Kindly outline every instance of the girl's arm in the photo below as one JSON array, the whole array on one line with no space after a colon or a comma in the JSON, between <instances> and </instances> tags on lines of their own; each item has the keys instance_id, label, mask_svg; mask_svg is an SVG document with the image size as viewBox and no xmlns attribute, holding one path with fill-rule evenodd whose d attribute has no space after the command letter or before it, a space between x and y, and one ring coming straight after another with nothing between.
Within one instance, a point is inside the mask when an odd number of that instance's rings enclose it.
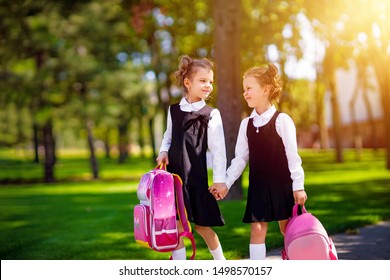
<instances>
[{"instance_id":1,"label":"girl's arm","mask_svg":"<svg viewBox=\"0 0 390 280\"><path fill-rule=\"evenodd\" d=\"M249 158L249 151L247 135L247 127L249 118L242 119L242 121L240 126L236 144L235 151L235 157L232 161L230 166L227 171L226 178L226 184L229 189L234 183L241 175L245 168L248 162Z\"/></svg>"},{"instance_id":2,"label":"girl's arm","mask_svg":"<svg viewBox=\"0 0 390 280\"><path fill-rule=\"evenodd\" d=\"M159 165L162 163L169 164L168 153L171 144L172 134L172 121L170 111L170 106L168 109L167 124L167 128L164 134L164 135L161 146L160 147L160 151L158 156L156 160Z\"/></svg>"},{"instance_id":3,"label":"girl's arm","mask_svg":"<svg viewBox=\"0 0 390 280\"><path fill-rule=\"evenodd\" d=\"M213 183L225 183L226 163L226 154L225 141L223 127L222 119L220 113L218 109L213 109L210 115L211 119L209 122L207 131L208 143L208 149L210 152L212 160L213 178Z\"/></svg>"},{"instance_id":4,"label":"girl's arm","mask_svg":"<svg viewBox=\"0 0 390 280\"><path fill-rule=\"evenodd\" d=\"M281 113L278 117L276 121L276 129L282 140L285 147L286 156L288 161L288 166L291 174L291 178L293 181L293 191L304 190L304 171L302 167L302 161L298 153L297 141L296 136L296 129L293 120L287 114Z\"/></svg>"}]
</instances>

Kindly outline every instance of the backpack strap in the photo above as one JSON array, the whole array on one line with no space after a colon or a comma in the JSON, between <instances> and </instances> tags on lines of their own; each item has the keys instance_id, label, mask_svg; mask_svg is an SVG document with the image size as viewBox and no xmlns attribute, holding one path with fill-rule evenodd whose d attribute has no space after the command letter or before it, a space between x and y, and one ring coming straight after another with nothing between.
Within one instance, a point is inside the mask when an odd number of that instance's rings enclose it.
<instances>
[{"instance_id":1,"label":"backpack strap","mask_svg":"<svg viewBox=\"0 0 390 280\"><path fill-rule=\"evenodd\" d=\"M179 175L173 174L176 197L177 207L176 207L179 218L184 230L183 232L179 233L179 237L184 237L188 238L191 242L192 247L193 251L192 255L190 259L192 260L195 258L196 250L195 241L191 230L191 226L189 220L188 222L188 218L184 203L183 192L183 184L181 179Z\"/></svg>"},{"instance_id":2,"label":"backpack strap","mask_svg":"<svg viewBox=\"0 0 390 280\"><path fill-rule=\"evenodd\" d=\"M282 255L282 259L284 260L288 260L287 254L285 249L283 249L281 253Z\"/></svg>"},{"instance_id":3,"label":"backpack strap","mask_svg":"<svg viewBox=\"0 0 390 280\"><path fill-rule=\"evenodd\" d=\"M338 258L333 251L334 247L334 245L332 240L329 236L329 254L330 260L338 260Z\"/></svg>"}]
</instances>

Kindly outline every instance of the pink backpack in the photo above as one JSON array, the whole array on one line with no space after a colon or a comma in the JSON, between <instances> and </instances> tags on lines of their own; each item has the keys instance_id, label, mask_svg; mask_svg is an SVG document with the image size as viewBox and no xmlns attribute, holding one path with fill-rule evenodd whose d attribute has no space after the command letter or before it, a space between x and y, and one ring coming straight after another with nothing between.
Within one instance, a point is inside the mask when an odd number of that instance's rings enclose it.
<instances>
[{"instance_id":1,"label":"pink backpack","mask_svg":"<svg viewBox=\"0 0 390 280\"><path fill-rule=\"evenodd\" d=\"M177 247L182 236L189 238L192 244L193 252L191 259L194 259L196 250L194 238L191 231L191 226L187 219L187 215L184 204L182 186L182 180L178 175L169 173L166 169L166 165L160 165L151 171L143 175L140 181L137 191L137 195L140 202L134 208L134 237L136 242L145 247L161 252L166 252L173 251ZM184 230L181 234L178 231L176 217L176 212L178 215Z\"/></svg>"},{"instance_id":2,"label":"pink backpack","mask_svg":"<svg viewBox=\"0 0 390 280\"><path fill-rule=\"evenodd\" d=\"M298 215L298 209L299 205L295 204L293 208L293 215L290 219L286 227L284 241L284 249L282 252L282 258L285 260L337 260L337 253L334 245L323 226L317 218L310 213L307 212L304 206L302 206L302 214Z\"/></svg>"}]
</instances>

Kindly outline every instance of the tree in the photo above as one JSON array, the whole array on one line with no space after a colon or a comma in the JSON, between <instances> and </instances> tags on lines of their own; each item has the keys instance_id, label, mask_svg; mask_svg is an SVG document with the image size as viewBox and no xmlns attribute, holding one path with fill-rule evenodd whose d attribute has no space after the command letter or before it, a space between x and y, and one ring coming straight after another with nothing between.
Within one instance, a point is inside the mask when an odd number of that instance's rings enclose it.
<instances>
[{"instance_id":1,"label":"tree","mask_svg":"<svg viewBox=\"0 0 390 280\"><path fill-rule=\"evenodd\" d=\"M218 95L217 106L220 110L224 125L224 130L226 145L227 158L228 166L234 157L236 140L241 120L241 114L242 110L241 101L241 80L240 45L240 38L241 30L240 26L241 18L241 4L239 0L224 1L222 0L213 0L213 7L214 29L214 53L215 61L217 66L216 77L218 88ZM232 188L229 193L228 199L242 199L242 193L241 180L238 180Z\"/></svg>"},{"instance_id":2,"label":"tree","mask_svg":"<svg viewBox=\"0 0 390 280\"><path fill-rule=\"evenodd\" d=\"M329 40L335 33L339 34L329 42L333 45L333 49L343 50L345 53L338 54L337 58L351 58L352 49L369 58L368 63L373 66L379 86L381 97L381 102L384 116L384 120L387 156L386 165L387 169L390 169L390 88L390 71L389 67L390 61L390 40L389 42L390 32L388 26L388 16L390 13L390 3L385 0L378 0L370 2L365 0L353 1L339 1L331 5L327 5L327 1L308 1L305 3L307 16L312 19L314 24L321 27L317 31L324 40ZM348 13L352 6L355 13Z\"/></svg>"},{"instance_id":3,"label":"tree","mask_svg":"<svg viewBox=\"0 0 390 280\"><path fill-rule=\"evenodd\" d=\"M56 45L58 37L50 31L50 24L56 24L58 17L56 17L63 6L64 2L40 1L29 2L23 4L16 1L7 4L9 9L4 9L5 0L1 2L2 23L0 27L2 40L7 42L3 50L9 54L14 53L7 58L10 59L15 58L20 61L29 61L34 67L26 67L18 74L22 76L24 81L31 79L29 84L21 84L25 87L20 92L24 92L19 96L28 106L33 116L34 123L33 127L34 131L34 135L38 135L38 129L42 129L43 135L43 143L45 150L44 172L45 182L50 182L54 181L55 148L55 141L53 132L52 119L57 102L52 99L52 92L55 91L55 79L53 75L54 64L52 58L58 55ZM50 17L49 24L45 21L46 17ZM37 143L35 143L36 151L36 162L37 160Z\"/></svg>"},{"instance_id":4,"label":"tree","mask_svg":"<svg viewBox=\"0 0 390 280\"><path fill-rule=\"evenodd\" d=\"M375 71L381 95L382 110L384 115L385 139L387 154L386 166L390 171L390 71L389 67L390 63L390 31L388 23L388 17L390 13L390 3L387 1L382 1L378 0L373 3L368 4L367 1L359 0L358 10L363 12L362 13L363 18L359 18L354 15L353 22L360 25L358 29L367 36L367 57L369 57Z\"/></svg>"},{"instance_id":5,"label":"tree","mask_svg":"<svg viewBox=\"0 0 390 280\"><path fill-rule=\"evenodd\" d=\"M343 18L339 12L344 10L346 6L344 2L336 3L333 5L327 5L326 0L322 1L306 1L305 10L305 14L312 22L314 30L325 45L325 55L322 64L322 71L319 76L323 79L324 84L329 92L331 97L332 119L332 128L334 143L336 154L336 162L344 162L343 149L340 108L337 86L336 74L336 70L341 67L347 67L347 62L348 54L351 53L351 47L345 42L348 42L348 35L342 27Z\"/></svg>"}]
</instances>

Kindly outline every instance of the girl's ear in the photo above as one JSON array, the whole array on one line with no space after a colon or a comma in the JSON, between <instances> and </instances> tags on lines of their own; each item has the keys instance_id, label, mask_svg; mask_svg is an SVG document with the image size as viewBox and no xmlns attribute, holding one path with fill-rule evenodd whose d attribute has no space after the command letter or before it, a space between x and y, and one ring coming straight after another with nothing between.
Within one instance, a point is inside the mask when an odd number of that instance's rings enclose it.
<instances>
[{"instance_id":1,"label":"girl's ear","mask_svg":"<svg viewBox=\"0 0 390 280\"><path fill-rule=\"evenodd\" d=\"M266 85L264 88L266 94L269 94L271 89L271 86L270 85Z\"/></svg>"},{"instance_id":2,"label":"girl's ear","mask_svg":"<svg viewBox=\"0 0 390 280\"><path fill-rule=\"evenodd\" d=\"M184 85L188 90L190 86L190 80L187 78L185 78L183 82Z\"/></svg>"}]
</instances>

